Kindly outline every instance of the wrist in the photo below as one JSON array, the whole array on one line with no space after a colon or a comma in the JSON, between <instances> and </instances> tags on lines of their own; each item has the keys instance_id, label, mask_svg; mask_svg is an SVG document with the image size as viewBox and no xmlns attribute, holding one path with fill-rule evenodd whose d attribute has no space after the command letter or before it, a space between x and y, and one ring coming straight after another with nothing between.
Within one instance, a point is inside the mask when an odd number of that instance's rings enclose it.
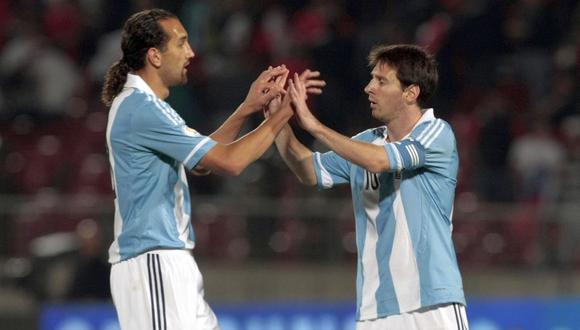
<instances>
[{"instance_id":1,"label":"wrist","mask_svg":"<svg viewBox=\"0 0 580 330\"><path fill-rule=\"evenodd\" d=\"M244 116L248 116L255 112L256 112L257 108L254 107L249 103L245 101L239 105L239 106L237 110L240 114Z\"/></svg>"}]
</instances>

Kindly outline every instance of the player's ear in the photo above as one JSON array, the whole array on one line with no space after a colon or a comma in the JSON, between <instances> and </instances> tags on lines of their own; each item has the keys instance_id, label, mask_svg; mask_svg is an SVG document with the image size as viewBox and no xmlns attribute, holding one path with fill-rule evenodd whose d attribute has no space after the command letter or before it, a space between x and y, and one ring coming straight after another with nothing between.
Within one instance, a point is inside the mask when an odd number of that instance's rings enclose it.
<instances>
[{"instance_id":1,"label":"player's ear","mask_svg":"<svg viewBox=\"0 0 580 330\"><path fill-rule=\"evenodd\" d=\"M162 60L161 52L156 48L153 47L148 49L146 57L147 60L153 67L158 68L161 66Z\"/></svg>"},{"instance_id":2,"label":"player's ear","mask_svg":"<svg viewBox=\"0 0 580 330\"><path fill-rule=\"evenodd\" d=\"M416 103L420 94L420 88L418 85L412 84L405 88L404 93L404 98L407 103Z\"/></svg>"}]
</instances>

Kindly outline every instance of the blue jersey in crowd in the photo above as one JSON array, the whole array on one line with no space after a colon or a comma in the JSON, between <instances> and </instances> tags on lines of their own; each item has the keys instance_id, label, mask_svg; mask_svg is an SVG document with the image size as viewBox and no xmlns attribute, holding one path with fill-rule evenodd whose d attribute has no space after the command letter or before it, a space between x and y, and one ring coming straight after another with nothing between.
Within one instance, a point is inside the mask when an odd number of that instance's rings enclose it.
<instances>
[{"instance_id":1,"label":"blue jersey in crowd","mask_svg":"<svg viewBox=\"0 0 580 330\"><path fill-rule=\"evenodd\" d=\"M458 167L458 157L455 138L451 127L443 120L434 118L433 109L427 109L409 135L399 142L387 143L388 127L381 127L365 131L357 135L353 139L384 146L392 170L384 173L371 173L339 156L334 152L314 153L313 158L319 188L330 188L338 184L350 183L356 224L358 257L357 286L357 320L367 320L416 310L424 307L453 302L465 304L462 282L451 237L453 205Z\"/></svg>"},{"instance_id":2,"label":"blue jersey in crowd","mask_svg":"<svg viewBox=\"0 0 580 330\"><path fill-rule=\"evenodd\" d=\"M149 250L174 248L181 249L192 249L194 245L194 235L191 223L191 209L190 198L186 176L186 169L190 171L217 142L186 126L184 120L165 102L157 97L148 85L137 75L129 74L123 90L114 100L110 110L106 135L111 169L112 184L116 194L115 207L114 241L109 250L109 262L114 263L134 257Z\"/></svg>"}]
</instances>

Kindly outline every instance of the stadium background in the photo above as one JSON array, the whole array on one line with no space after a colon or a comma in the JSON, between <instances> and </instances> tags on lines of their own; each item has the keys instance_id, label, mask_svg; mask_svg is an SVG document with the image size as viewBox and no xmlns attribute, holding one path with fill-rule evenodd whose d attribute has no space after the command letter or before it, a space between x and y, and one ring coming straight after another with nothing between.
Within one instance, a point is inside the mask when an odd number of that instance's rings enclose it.
<instances>
[{"instance_id":1,"label":"stadium background","mask_svg":"<svg viewBox=\"0 0 580 330\"><path fill-rule=\"evenodd\" d=\"M322 95L311 100L312 109L325 124L349 136L378 123L372 121L363 89L370 76L365 57L376 43L419 43L437 55L441 80L433 104L438 115L450 122L456 133L461 160L454 219L454 239L467 295L472 329L580 329L580 96L578 84L580 56L580 4L571 0L412 0L406 1L300 0L296 1L192 0L167 1L63 0L0 0L0 329L116 329L109 298L106 250L112 238L113 207L104 137L108 110L98 101L105 69L120 56L119 43L121 23L135 10L156 6L174 11L188 30L196 57L189 68L189 84L174 89L168 102L198 131L209 135L243 99L251 81L267 66L284 63L294 72L309 68L320 70L328 85ZM273 148L238 178L190 177L197 244L195 254L205 279L206 297L221 317L224 329L347 329L352 326L355 270L354 224L348 188L322 192L300 186ZM303 132L298 137L316 150L325 150ZM258 114L248 126L253 127L262 120Z\"/></svg>"}]
</instances>

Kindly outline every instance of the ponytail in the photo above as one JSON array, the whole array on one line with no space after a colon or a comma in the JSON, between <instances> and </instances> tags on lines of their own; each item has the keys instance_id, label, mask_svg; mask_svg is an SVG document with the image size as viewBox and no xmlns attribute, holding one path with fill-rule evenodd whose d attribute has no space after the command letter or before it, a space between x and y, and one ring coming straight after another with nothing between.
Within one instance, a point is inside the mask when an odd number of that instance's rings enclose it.
<instances>
[{"instance_id":1,"label":"ponytail","mask_svg":"<svg viewBox=\"0 0 580 330\"><path fill-rule=\"evenodd\" d=\"M113 100L121 91L127 79L127 75L131 69L124 59L122 59L111 66L106 74L101 96L101 101L107 106L111 106Z\"/></svg>"},{"instance_id":2,"label":"ponytail","mask_svg":"<svg viewBox=\"0 0 580 330\"><path fill-rule=\"evenodd\" d=\"M122 59L111 66L106 74L101 96L101 100L106 106L111 106L113 100L121 91L127 80L127 75L131 70L136 71L142 69L145 65L145 61L147 50L153 47L164 51L169 37L158 22L165 19L177 17L173 14L163 9L149 9L134 14L128 19L123 28L121 44L121 48L123 55Z\"/></svg>"}]
</instances>

